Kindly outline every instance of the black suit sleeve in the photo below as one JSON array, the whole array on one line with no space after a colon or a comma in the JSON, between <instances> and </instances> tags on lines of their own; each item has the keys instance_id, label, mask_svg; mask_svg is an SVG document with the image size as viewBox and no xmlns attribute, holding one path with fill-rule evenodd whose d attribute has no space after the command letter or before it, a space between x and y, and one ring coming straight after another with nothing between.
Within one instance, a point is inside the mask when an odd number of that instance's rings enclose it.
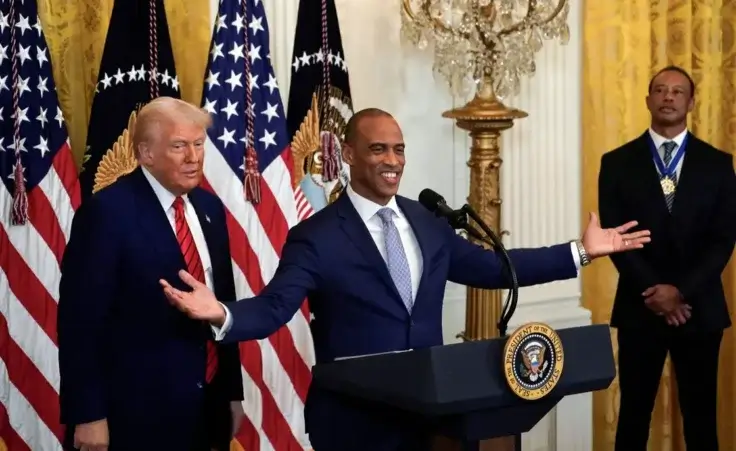
<instances>
[{"instance_id":1,"label":"black suit sleeve","mask_svg":"<svg viewBox=\"0 0 736 451\"><path fill-rule=\"evenodd\" d=\"M732 254L736 240L736 177L733 167L733 156L724 154L722 159L710 176L718 177L721 181L717 195L716 206L712 217L699 219L710 222L706 228L708 232L689 245L701 247L701 259L691 263L691 270L677 286L686 302L705 285L713 281L720 282L721 275L725 268Z\"/></svg>"},{"instance_id":2,"label":"black suit sleeve","mask_svg":"<svg viewBox=\"0 0 736 451\"><path fill-rule=\"evenodd\" d=\"M601 165L598 182L598 195L600 220L602 228L610 228L617 227L636 218L627 217L617 191L617 173L625 173L626 167L617 167L615 161L611 161L614 154L609 153L604 155L601 160ZM636 284L641 292L654 285L661 283L654 269L642 258L640 251L633 251L611 254L610 257L620 276Z\"/></svg>"},{"instance_id":3,"label":"black suit sleeve","mask_svg":"<svg viewBox=\"0 0 736 451\"><path fill-rule=\"evenodd\" d=\"M218 359L219 371L223 389L225 394L230 401L240 401L244 400L242 375L241 370L241 362L238 342L225 344L223 343L217 343L218 349ZM218 292L218 296L226 305L236 300L236 293L232 268L232 263L230 251L229 237L226 226L226 217L223 204L220 204L221 215L220 220L223 225L223 239L224 245L220 255L215 258L222 263L223 268L217 276L222 279L218 284L222 291L222 296Z\"/></svg>"}]
</instances>

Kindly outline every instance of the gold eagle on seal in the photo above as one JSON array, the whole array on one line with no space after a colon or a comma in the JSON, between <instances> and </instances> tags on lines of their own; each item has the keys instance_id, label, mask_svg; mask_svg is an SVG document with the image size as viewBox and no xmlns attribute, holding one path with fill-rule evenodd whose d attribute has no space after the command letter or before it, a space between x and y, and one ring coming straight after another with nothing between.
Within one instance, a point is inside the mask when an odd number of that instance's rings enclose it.
<instances>
[{"instance_id":1,"label":"gold eagle on seal","mask_svg":"<svg viewBox=\"0 0 736 451\"><path fill-rule=\"evenodd\" d=\"M130 173L137 168L138 162L133 148L132 137L135 129L136 117L136 112L134 109L129 117L128 124L111 148L105 154L101 160L95 173L94 184L92 192L95 193L112 184L119 178Z\"/></svg>"},{"instance_id":2,"label":"gold eagle on seal","mask_svg":"<svg viewBox=\"0 0 736 451\"><path fill-rule=\"evenodd\" d=\"M532 342L524 349L520 353L522 357L523 363L526 371L522 374L533 382L541 375L546 368L545 353L546 348L538 342Z\"/></svg>"},{"instance_id":3,"label":"gold eagle on seal","mask_svg":"<svg viewBox=\"0 0 736 451\"><path fill-rule=\"evenodd\" d=\"M337 199L347 182L347 174L343 167L341 147L344 131L347 121L346 116L352 115L352 104L349 98L343 94L339 88L331 87L326 91L320 87L313 93L310 107L299 128L295 133L291 144L291 148L294 164L293 189L309 178L309 182L323 190L327 203L331 203ZM338 158L338 175L337 180L328 182L323 181L323 169L325 150L325 146L332 146ZM347 110L342 112L341 107Z\"/></svg>"}]
</instances>

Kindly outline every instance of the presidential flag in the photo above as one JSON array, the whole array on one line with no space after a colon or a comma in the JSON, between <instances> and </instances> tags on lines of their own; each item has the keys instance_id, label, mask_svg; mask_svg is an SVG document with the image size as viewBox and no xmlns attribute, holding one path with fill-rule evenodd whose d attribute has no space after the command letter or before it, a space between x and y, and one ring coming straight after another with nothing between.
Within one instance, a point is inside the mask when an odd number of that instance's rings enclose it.
<instances>
[{"instance_id":1,"label":"presidential flag","mask_svg":"<svg viewBox=\"0 0 736 451\"><path fill-rule=\"evenodd\" d=\"M16 451L61 451L62 431L59 414L59 372L57 358L56 320L61 259L68 239L73 216L80 203L80 194L76 168L70 149L64 118L58 101L48 49L39 18L36 0L8 0L0 3L0 178L3 182L0 188L0 449Z\"/></svg>"},{"instance_id":2,"label":"presidential flag","mask_svg":"<svg viewBox=\"0 0 736 451\"><path fill-rule=\"evenodd\" d=\"M239 299L257 295L274 275L288 230L299 221L295 200L295 187L292 181L293 163L281 97L270 59L268 26L262 0L221 0L216 17L205 80L202 105L213 117L214 122L208 133L204 162L205 186L221 198L226 208L237 295ZM246 451L268 450L291 451L310 448L304 427L303 410L311 375L310 369L315 360L306 304L285 327L267 339L241 344L246 418L236 439Z\"/></svg>"},{"instance_id":3,"label":"presidential flag","mask_svg":"<svg viewBox=\"0 0 736 451\"><path fill-rule=\"evenodd\" d=\"M293 51L292 73L288 104L288 128L292 143L296 167L295 177L303 194L298 200L299 211L318 210L335 200L349 181L348 168L342 163L341 150L345 125L353 113L348 72L334 0L300 0Z\"/></svg>"},{"instance_id":4,"label":"presidential flag","mask_svg":"<svg viewBox=\"0 0 736 451\"><path fill-rule=\"evenodd\" d=\"M114 4L106 39L91 111L86 150L80 175L80 181L84 198L112 183L120 176L135 169L137 163L124 132L134 126L134 113L151 100L160 96L180 97L179 83L176 73L163 0L117 0ZM100 165L110 150L108 163Z\"/></svg>"}]
</instances>

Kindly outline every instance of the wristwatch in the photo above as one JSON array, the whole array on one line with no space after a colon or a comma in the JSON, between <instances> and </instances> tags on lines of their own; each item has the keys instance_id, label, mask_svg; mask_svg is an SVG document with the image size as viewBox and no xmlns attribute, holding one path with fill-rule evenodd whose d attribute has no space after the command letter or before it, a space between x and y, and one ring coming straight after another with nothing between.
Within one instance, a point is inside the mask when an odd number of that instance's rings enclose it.
<instances>
[{"instance_id":1,"label":"wristwatch","mask_svg":"<svg viewBox=\"0 0 736 451\"><path fill-rule=\"evenodd\" d=\"M574 242L577 248L578 253L579 255L581 266L586 266L590 264L591 260L588 255L586 250L585 249L581 240L575 240Z\"/></svg>"}]
</instances>

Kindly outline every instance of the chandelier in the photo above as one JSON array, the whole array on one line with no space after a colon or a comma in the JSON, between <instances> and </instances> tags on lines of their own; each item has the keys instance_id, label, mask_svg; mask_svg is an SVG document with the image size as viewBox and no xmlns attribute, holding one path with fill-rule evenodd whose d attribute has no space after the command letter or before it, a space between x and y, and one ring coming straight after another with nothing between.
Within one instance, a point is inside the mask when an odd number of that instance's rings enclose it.
<instances>
[{"instance_id":1,"label":"chandelier","mask_svg":"<svg viewBox=\"0 0 736 451\"><path fill-rule=\"evenodd\" d=\"M402 0L402 36L420 49L425 49L432 45L434 49L434 72L446 79L454 96L466 97L480 83L493 83L490 87L500 99L518 94L520 79L535 72L534 56L542 48L543 40L558 39L564 45L569 41L570 31L567 22L569 7L568 0Z\"/></svg>"}]
</instances>

